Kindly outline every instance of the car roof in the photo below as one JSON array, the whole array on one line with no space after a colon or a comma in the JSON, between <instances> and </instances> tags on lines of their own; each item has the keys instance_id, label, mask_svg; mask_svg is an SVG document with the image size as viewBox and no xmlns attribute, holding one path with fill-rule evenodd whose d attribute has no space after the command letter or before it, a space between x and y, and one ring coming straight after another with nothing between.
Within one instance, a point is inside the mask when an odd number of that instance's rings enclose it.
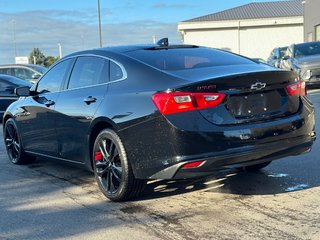
<instances>
[{"instance_id":1,"label":"car roof","mask_svg":"<svg viewBox=\"0 0 320 240\"><path fill-rule=\"evenodd\" d=\"M140 50L150 49L148 50L157 49L169 49L186 48L197 47L199 46L184 44L174 44L166 46L160 46L156 44L141 44L139 45L132 45L118 46L106 47L98 49L94 49L97 50L99 50L112 52L117 53L122 53Z\"/></svg>"},{"instance_id":2,"label":"car roof","mask_svg":"<svg viewBox=\"0 0 320 240\"><path fill-rule=\"evenodd\" d=\"M28 67L37 66L33 64L3 64L1 65L0 66L1 67L12 67L19 66Z\"/></svg>"}]
</instances>

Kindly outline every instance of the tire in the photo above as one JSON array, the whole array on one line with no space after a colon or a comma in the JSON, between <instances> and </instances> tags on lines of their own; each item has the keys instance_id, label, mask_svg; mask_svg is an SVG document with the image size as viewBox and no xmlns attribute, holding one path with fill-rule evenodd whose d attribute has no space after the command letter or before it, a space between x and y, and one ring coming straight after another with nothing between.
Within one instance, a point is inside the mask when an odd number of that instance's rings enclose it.
<instances>
[{"instance_id":1,"label":"tire","mask_svg":"<svg viewBox=\"0 0 320 240\"><path fill-rule=\"evenodd\" d=\"M260 169L264 168L269 165L272 161L267 161L269 162L265 162L263 163L250 166L243 167L242 170L246 171L251 172L259 171Z\"/></svg>"},{"instance_id":2,"label":"tire","mask_svg":"<svg viewBox=\"0 0 320 240\"><path fill-rule=\"evenodd\" d=\"M23 147L21 143L21 139L18 130L17 126L14 120L12 119L8 119L5 124L3 136L4 136L4 141L9 158L13 164L19 164L17 165L27 164L33 162L35 159L35 157L27 155L24 151Z\"/></svg>"},{"instance_id":3,"label":"tire","mask_svg":"<svg viewBox=\"0 0 320 240\"><path fill-rule=\"evenodd\" d=\"M95 178L102 193L109 199L113 201L124 201L132 199L138 196L143 189L146 180L136 179L133 173L131 165L127 158L126 152L123 143L117 134L112 129L105 129L100 132L96 138L93 149L93 153L92 155Z\"/></svg>"}]
</instances>

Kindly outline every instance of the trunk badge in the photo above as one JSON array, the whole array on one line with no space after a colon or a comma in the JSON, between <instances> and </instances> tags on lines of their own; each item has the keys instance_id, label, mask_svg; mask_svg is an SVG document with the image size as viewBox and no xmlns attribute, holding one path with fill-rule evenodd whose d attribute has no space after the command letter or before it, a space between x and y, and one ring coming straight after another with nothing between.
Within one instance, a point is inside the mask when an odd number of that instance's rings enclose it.
<instances>
[{"instance_id":1,"label":"trunk badge","mask_svg":"<svg viewBox=\"0 0 320 240\"><path fill-rule=\"evenodd\" d=\"M251 90L260 90L266 87L266 83L256 82L256 83L251 85Z\"/></svg>"}]
</instances>

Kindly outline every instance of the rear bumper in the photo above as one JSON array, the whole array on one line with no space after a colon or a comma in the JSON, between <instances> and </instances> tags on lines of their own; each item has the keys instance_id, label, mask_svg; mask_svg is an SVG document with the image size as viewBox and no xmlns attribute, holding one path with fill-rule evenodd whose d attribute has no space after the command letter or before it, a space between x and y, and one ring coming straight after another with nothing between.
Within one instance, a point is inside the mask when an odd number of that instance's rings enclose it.
<instances>
[{"instance_id":1,"label":"rear bumper","mask_svg":"<svg viewBox=\"0 0 320 240\"><path fill-rule=\"evenodd\" d=\"M209 122L197 111L183 113L179 115L175 115L170 118L165 118L161 115L126 128L119 131L120 137L124 143L128 158L132 165L133 172L138 179L158 179L189 178L206 175L222 169L253 165L264 162L302 153L310 150L316 136L315 129L314 109L312 104L307 98L303 98L303 104L298 113L284 118L248 124L237 124L230 126L218 126ZM199 160L207 161L200 167L193 169L181 169L184 164Z\"/></svg>"},{"instance_id":2,"label":"rear bumper","mask_svg":"<svg viewBox=\"0 0 320 240\"><path fill-rule=\"evenodd\" d=\"M194 156L187 156L181 157L181 162L160 171L150 177L152 179L181 179L199 177L208 175L214 172L230 168L236 168L249 166L289 156L298 155L310 151L313 143L316 137L314 131L310 136L302 138L286 139L279 144L279 142L270 143L259 146L249 146L238 149L234 149L230 152L212 153L212 156L200 156L202 155ZM206 161L199 167L187 169L181 167L187 163L202 160Z\"/></svg>"}]
</instances>

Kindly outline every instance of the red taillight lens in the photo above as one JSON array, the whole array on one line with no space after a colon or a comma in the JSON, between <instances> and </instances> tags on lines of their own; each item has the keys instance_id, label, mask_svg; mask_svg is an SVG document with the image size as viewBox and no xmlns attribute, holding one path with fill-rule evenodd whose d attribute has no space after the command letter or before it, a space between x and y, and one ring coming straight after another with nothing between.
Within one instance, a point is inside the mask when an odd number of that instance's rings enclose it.
<instances>
[{"instance_id":1,"label":"red taillight lens","mask_svg":"<svg viewBox=\"0 0 320 240\"><path fill-rule=\"evenodd\" d=\"M201 166L206 162L203 160L199 161L198 161L187 163L181 167L184 169L196 168Z\"/></svg>"},{"instance_id":2,"label":"red taillight lens","mask_svg":"<svg viewBox=\"0 0 320 240\"><path fill-rule=\"evenodd\" d=\"M287 87L288 94L292 96L305 96L306 94L306 86L305 81L301 81L297 82L288 86Z\"/></svg>"},{"instance_id":3,"label":"red taillight lens","mask_svg":"<svg viewBox=\"0 0 320 240\"><path fill-rule=\"evenodd\" d=\"M214 107L218 106L225 98L225 94L219 93L200 93L178 92L171 92L167 93L159 93L152 95L152 99L154 103L162 114L166 115L168 114L172 114L180 112L184 112L188 111L197 110Z\"/></svg>"}]
</instances>

